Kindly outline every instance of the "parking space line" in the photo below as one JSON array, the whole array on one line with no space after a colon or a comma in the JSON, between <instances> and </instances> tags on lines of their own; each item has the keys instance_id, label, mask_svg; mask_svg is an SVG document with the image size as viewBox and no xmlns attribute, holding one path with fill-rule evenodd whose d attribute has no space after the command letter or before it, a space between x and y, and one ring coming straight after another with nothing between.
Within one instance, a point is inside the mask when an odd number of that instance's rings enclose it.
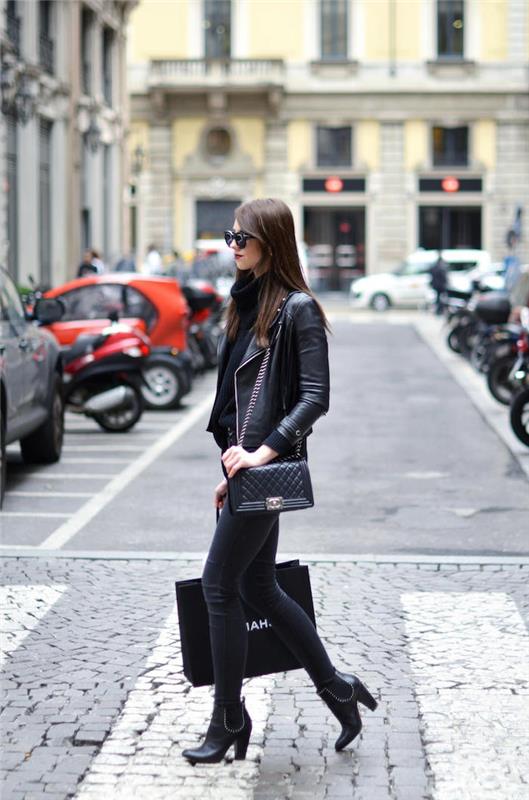
<instances>
[{"instance_id":1,"label":"parking space line","mask_svg":"<svg viewBox=\"0 0 529 800\"><path fill-rule=\"evenodd\" d=\"M82 458L61 458L61 464L101 464L101 458L90 457ZM126 464L130 463L130 458L105 458L104 461L105 464Z\"/></svg>"},{"instance_id":2,"label":"parking space line","mask_svg":"<svg viewBox=\"0 0 529 800\"><path fill-rule=\"evenodd\" d=\"M37 472L29 472L24 474L24 478L38 478L44 480L63 480L72 479L76 480L93 479L100 479L102 480L111 479L115 477L117 473L59 473ZM102 463L99 460L98 463Z\"/></svg>"},{"instance_id":3,"label":"parking space line","mask_svg":"<svg viewBox=\"0 0 529 800\"><path fill-rule=\"evenodd\" d=\"M72 515L68 513L42 512L16 512L2 511L0 517L19 517L42 518L68 518Z\"/></svg>"},{"instance_id":4,"label":"parking space line","mask_svg":"<svg viewBox=\"0 0 529 800\"><path fill-rule=\"evenodd\" d=\"M105 507L109 503L132 481L136 478L148 467L166 450L193 427L200 418L210 409L216 392L210 392L197 406L193 407L161 437L145 450L121 472L114 476L110 482L98 493L90 499L62 525L42 542L39 547L43 549L59 549L65 544Z\"/></svg>"},{"instance_id":5,"label":"parking space line","mask_svg":"<svg viewBox=\"0 0 529 800\"><path fill-rule=\"evenodd\" d=\"M74 451L79 452L98 452L108 450L114 451L135 452L139 452L145 450L145 445L126 445L116 444L112 441L90 445L66 445L62 448L64 452Z\"/></svg>"},{"instance_id":6,"label":"parking space line","mask_svg":"<svg viewBox=\"0 0 529 800\"><path fill-rule=\"evenodd\" d=\"M37 491L33 492L29 491L10 491L8 497L23 497L66 498L75 498L90 497L94 494L90 492L47 492Z\"/></svg>"}]
</instances>

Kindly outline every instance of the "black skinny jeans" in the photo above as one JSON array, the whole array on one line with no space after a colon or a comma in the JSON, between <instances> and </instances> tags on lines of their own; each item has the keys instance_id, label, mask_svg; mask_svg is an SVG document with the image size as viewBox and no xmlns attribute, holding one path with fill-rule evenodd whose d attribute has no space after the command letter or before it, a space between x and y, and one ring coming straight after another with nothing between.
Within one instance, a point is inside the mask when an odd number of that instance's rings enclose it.
<instances>
[{"instance_id":1,"label":"black skinny jeans","mask_svg":"<svg viewBox=\"0 0 529 800\"><path fill-rule=\"evenodd\" d=\"M202 575L202 587L208 609L215 684L215 703L228 704L239 703L247 655L247 636L246 619L241 602L241 596L261 616L269 619L276 633L299 660L318 689L333 678L335 670L312 622L303 609L280 588L275 578L275 565L279 528L279 514L246 515L231 515L227 499L220 516Z\"/></svg>"}]
</instances>

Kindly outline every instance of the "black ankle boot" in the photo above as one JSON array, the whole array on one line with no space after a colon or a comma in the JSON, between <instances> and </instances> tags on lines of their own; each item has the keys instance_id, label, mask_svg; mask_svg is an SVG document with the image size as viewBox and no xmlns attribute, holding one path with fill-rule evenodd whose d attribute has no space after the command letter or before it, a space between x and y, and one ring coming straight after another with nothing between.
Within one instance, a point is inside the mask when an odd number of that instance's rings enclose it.
<instances>
[{"instance_id":1,"label":"black ankle boot","mask_svg":"<svg viewBox=\"0 0 529 800\"><path fill-rule=\"evenodd\" d=\"M186 749L181 754L193 764L198 763L216 763L222 760L231 745L235 745L235 760L244 760L245 758L252 728L252 721L245 707L243 698L240 704L229 707L215 704L212 717L204 742L197 749Z\"/></svg>"},{"instance_id":2,"label":"black ankle boot","mask_svg":"<svg viewBox=\"0 0 529 800\"><path fill-rule=\"evenodd\" d=\"M345 674L336 671L334 679L318 691L319 695L342 725L342 731L335 744L336 751L341 750L358 736L362 728L362 722L358 708L359 701L373 712L377 706L377 702L357 676Z\"/></svg>"}]
</instances>

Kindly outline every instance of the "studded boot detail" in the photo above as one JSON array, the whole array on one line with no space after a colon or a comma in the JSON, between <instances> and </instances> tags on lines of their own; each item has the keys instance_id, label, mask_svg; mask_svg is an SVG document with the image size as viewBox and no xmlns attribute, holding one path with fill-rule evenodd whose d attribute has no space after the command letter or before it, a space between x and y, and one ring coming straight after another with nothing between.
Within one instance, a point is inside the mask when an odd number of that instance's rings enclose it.
<instances>
[{"instance_id":1,"label":"studded boot detail","mask_svg":"<svg viewBox=\"0 0 529 800\"><path fill-rule=\"evenodd\" d=\"M211 721L203 743L197 748L183 750L182 755L189 760L191 764L202 763L218 763L223 759L230 747L234 745L234 760L245 760L252 728L252 721L245 707L243 698L240 704L228 707L223 705L215 704Z\"/></svg>"},{"instance_id":2,"label":"studded boot detail","mask_svg":"<svg viewBox=\"0 0 529 800\"><path fill-rule=\"evenodd\" d=\"M319 695L342 725L342 731L335 743L335 751L340 751L358 736L362 728L362 722L358 708L359 701L373 712L377 706L377 702L357 676L341 673L336 671L333 680L318 691Z\"/></svg>"}]
</instances>

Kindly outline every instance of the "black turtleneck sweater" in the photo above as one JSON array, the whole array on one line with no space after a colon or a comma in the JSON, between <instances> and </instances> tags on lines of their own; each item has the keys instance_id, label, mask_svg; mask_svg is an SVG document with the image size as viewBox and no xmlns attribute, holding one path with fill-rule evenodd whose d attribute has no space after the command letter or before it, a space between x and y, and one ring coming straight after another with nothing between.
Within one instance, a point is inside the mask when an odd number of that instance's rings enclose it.
<instances>
[{"instance_id":1,"label":"black turtleneck sweater","mask_svg":"<svg viewBox=\"0 0 529 800\"><path fill-rule=\"evenodd\" d=\"M235 340L229 344L223 364L218 364L221 371L219 388L214 403L212 414L212 422L214 426L225 431L229 430L236 431L236 409L234 375L241 362L253 335L253 329L257 316L261 278L255 278L251 272L234 283L231 290L231 295L235 302L239 319L239 326ZM275 450L279 455L283 455L290 451L292 447L288 440L276 431L273 431L263 443Z\"/></svg>"}]
</instances>

